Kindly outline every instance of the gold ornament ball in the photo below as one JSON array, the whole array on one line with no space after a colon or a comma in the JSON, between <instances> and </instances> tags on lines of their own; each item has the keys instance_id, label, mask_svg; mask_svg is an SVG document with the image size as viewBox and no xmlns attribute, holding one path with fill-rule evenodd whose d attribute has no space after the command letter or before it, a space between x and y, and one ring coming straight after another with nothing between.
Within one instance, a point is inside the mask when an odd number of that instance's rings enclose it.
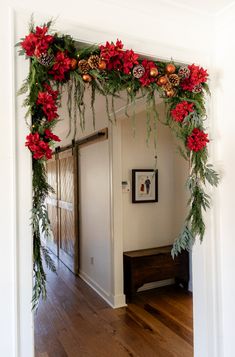
<instances>
[{"instance_id":1,"label":"gold ornament ball","mask_svg":"<svg viewBox=\"0 0 235 357\"><path fill-rule=\"evenodd\" d=\"M103 60L102 59L99 63L99 69L101 70L105 70L106 68L106 62Z\"/></svg>"},{"instance_id":2,"label":"gold ornament ball","mask_svg":"<svg viewBox=\"0 0 235 357\"><path fill-rule=\"evenodd\" d=\"M72 70L75 70L77 67L77 60L73 58L72 60L71 58L71 61L70 66Z\"/></svg>"},{"instance_id":3,"label":"gold ornament ball","mask_svg":"<svg viewBox=\"0 0 235 357\"><path fill-rule=\"evenodd\" d=\"M154 67L150 69L150 76L152 77L156 77L158 74L158 69L155 67Z\"/></svg>"},{"instance_id":4,"label":"gold ornament ball","mask_svg":"<svg viewBox=\"0 0 235 357\"><path fill-rule=\"evenodd\" d=\"M162 76L158 78L157 83L159 86L163 86L167 84L168 80L166 76Z\"/></svg>"},{"instance_id":5,"label":"gold ornament ball","mask_svg":"<svg viewBox=\"0 0 235 357\"><path fill-rule=\"evenodd\" d=\"M171 89L166 91L166 96L168 97L172 97L176 94L175 93L174 89Z\"/></svg>"},{"instance_id":6,"label":"gold ornament ball","mask_svg":"<svg viewBox=\"0 0 235 357\"><path fill-rule=\"evenodd\" d=\"M175 65L171 63L167 64L165 68L165 72L168 74L172 74L175 73L176 69Z\"/></svg>"},{"instance_id":7,"label":"gold ornament ball","mask_svg":"<svg viewBox=\"0 0 235 357\"><path fill-rule=\"evenodd\" d=\"M92 81L92 77L88 74L84 74L82 77L84 82L91 82Z\"/></svg>"}]
</instances>

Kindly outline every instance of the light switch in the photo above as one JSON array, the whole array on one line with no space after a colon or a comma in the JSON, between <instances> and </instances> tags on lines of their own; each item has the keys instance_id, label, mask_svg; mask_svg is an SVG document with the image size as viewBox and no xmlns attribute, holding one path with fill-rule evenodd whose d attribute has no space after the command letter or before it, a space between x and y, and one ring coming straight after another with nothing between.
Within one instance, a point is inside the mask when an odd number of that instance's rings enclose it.
<instances>
[{"instance_id":1,"label":"light switch","mask_svg":"<svg viewBox=\"0 0 235 357\"><path fill-rule=\"evenodd\" d=\"M128 181L122 181L122 191L123 193L127 193L130 192L130 182Z\"/></svg>"}]
</instances>

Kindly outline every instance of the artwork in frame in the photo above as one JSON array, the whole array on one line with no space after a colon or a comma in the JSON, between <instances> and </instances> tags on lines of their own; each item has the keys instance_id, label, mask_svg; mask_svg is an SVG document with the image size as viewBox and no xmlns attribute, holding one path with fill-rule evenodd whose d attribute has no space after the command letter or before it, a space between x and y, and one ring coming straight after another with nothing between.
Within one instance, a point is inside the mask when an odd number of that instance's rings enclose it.
<instances>
[{"instance_id":1,"label":"artwork in frame","mask_svg":"<svg viewBox=\"0 0 235 357\"><path fill-rule=\"evenodd\" d=\"M132 203L139 203L158 202L158 170L146 169L133 169L132 172Z\"/></svg>"}]
</instances>

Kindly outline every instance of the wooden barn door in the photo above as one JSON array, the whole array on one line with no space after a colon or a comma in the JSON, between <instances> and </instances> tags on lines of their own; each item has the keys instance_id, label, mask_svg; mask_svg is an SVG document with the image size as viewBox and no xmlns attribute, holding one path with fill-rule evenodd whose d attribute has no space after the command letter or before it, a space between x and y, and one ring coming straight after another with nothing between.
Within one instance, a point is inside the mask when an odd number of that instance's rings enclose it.
<instances>
[{"instance_id":1,"label":"wooden barn door","mask_svg":"<svg viewBox=\"0 0 235 357\"><path fill-rule=\"evenodd\" d=\"M77 165L77 152L76 148L72 148L58 154L58 202L59 224L59 257L73 272L78 273L78 202L77 197L78 191L77 184L78 180Z\"/></svg>"},{"instance_id":2,"label":"wooden barn door","mask_svg":"<svg viewBox=\"0 0 235 357\"><path fill-rule=\"evenodd\" d=\"M54 158L48 161L47 165L48 175L48 181L55 190L56 194L50 196L47 202L49 216L51 223L53 234L53 243L48 242L48 246L70 270L77 274L78 273L79 259L79 250L78 207L78 178L77 147L75 147L55 154Z\"/></svg>"},{"instance_id":3,"label":"wooden barn door","mask_svg":"<svg viewBox=\"0 0 235 357\"><path fill-rule=\"evenodd\" d=\"M47 199L47 205L48 213L51 224L52 233L50 238L48 239L46 243L48 247L54 254L58 256L59 231L58 223L58 210L57 193L58 189L57 174L57 166L56 155L53 155L52 159L47 161L47 168L48 182L50 186L54 189L54 193L50 193L48 198Z\"/></svg>"}]
</instances>

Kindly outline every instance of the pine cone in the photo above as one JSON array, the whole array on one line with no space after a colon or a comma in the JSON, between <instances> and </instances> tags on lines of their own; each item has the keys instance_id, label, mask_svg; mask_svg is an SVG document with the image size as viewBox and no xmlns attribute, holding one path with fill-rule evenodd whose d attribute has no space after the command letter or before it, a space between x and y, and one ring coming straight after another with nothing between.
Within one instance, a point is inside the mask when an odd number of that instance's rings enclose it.
<instances>
[{"instance_id":1,"label":"pine cone","mask_svg":"<svg viewBox=\"0 0 235 357\"><path fill-rule=\"evenodd\" d=\"M80 70L82 74L87 74L91 68L87 60L83 59L84 60L80 60L78 63L78 67Z\"/></svg>"},{"instance_id":2,"label":"pine cone","mask_svg":"<svg viewBox=\"0 0 235 357\"><path fill-rule=\"evenodd\" d=\"M178 75L176 74L172 74L170 75L169 76L169 81L171 84L171 85L175 87L179 85L180 81L180 79Z\"/></svg>"},{"instance_id":3,"label":"pine cone","mask_svg":"<svg viewBox=\"0 0 235 357\"><path fill-rule=\"evenodd\" d=\"M95 69L99 68L100 58L98 55L91 55L88 60L88 62L89 66L93 69Z\"/></svg>"},{"instance_id":4,"label":"pine cone","mask_svg":"<svg viewBox=\"0 0 235 357\"><path fill-rule=\"evenodd\" d=\"M188 67L186 66L182 66L179 68L178 75L182 78L189 78L190 74L190 71Z\"/></svg>"},{"instance_id":5,"label":"pine cone","mask_svg":"<svg viewBox=\"0 0 235 357\"><path fill-rule=\"evenodd\" d=\"M194 87L192 92L194 93L198 93L202 92L202 85L200 84L198 85L197 85Z\"/></svg>"},{"instance_id":6,"label":"pine cone","mask_svg":"<svg viewBox=\"0 0 235 357\"><path fill-rule=\"evenodd\" d=\"M139 64L139 65L134 66L133 71L133 76L138 79L142 77L144 75L145 71L145 69L143 65Z\"/></svg>"},{"instance_id":7,"label":"pine cone","mask_svg":"<svg viewBox=\"0 0 235 357\"><path fill-rule=\"evenodd\" d=\"M52 63L54 60L54 56L53 54L49 54L46 52L44 53L43 53L39 56L38 61L40 64L46 67L49 67Z\"/></svg>"}]
</instances>

